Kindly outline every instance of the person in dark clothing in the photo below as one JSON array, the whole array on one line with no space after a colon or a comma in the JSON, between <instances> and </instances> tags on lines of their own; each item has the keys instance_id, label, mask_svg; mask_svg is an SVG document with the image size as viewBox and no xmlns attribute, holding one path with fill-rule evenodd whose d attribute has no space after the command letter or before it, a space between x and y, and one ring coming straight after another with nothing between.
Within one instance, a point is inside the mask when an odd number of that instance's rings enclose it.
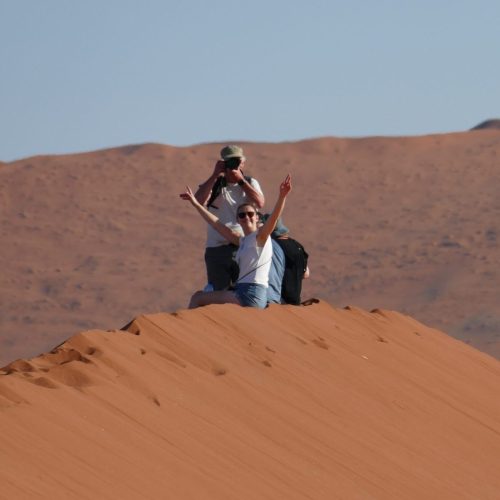
<instances>
[{"instance_id":1,"label":"person in dark clothing","mask_svg":"<svg viewBox=\"0 0 500 500\"><path fill-rule=\"evenodd\" d=\"M289 231L280 218L271 236L282 249L285 256L285 270L282 283L281 295L282 303L297 305L301 305L301 300L302 280L309 277L308 255L304 248L300 243L289 236Z\"/></svg>"}]
</instances>

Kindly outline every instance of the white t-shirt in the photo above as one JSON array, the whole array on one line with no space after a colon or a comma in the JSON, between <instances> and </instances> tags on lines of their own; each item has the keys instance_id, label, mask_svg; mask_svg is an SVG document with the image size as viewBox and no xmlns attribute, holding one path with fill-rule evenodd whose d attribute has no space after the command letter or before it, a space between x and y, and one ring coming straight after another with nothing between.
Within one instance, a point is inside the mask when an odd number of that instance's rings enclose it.
<instances>
[{"instance_id":1,"label":"white t-shirt","mask_svg":"<svg viewBox=\"0 0 500 500\"><path fill-rule=\"evenodd\" d=\"M209 207L209 211L218 217L220 222L235 231L239 231L243 234L241 227L237 222L237 218L236 211L238 206L248 201L248 198L242 187L237 184L229 184L222 188L221 192L217 198L213 202L213 206ZM211 226L207 224L207 238L206 247L216 247L230 243L224 238ZM257 180L252 177L250 183L255 190L262 194L262 191Z\"/></svg>"},{"instance_id":2,"label":"white t-shirt","mask_svg":"<svg viewBox=\"0 0 500 500\"><path fill-rule=\"evenodd\" d=\"M273 254L271 237L269 237L263 247L258 247L256 239L257 235L257 231L246 236L240 238L240 245L236 254L236 260L240 269L238 283L253 283L268 286L270 268Z\"/></svg>"}]
</instances>

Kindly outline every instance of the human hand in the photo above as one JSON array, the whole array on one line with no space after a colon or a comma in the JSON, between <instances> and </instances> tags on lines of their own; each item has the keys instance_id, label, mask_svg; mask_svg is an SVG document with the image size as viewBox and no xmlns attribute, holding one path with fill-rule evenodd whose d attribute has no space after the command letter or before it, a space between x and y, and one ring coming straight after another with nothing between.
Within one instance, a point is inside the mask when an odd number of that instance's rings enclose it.
<instances>
[{"instance_id":1,"label":"human hand","mask_svg":"<svg viewBox=\"0 0 500 500\"><path fill-rule=\"evenodd\" d=\"M239 169L231 170L231 174L232 178L231 181L237 183L243 180L244 180L244 175L242 171L238 168Z\"/></svg>"},{"instance_id":2,"label":"human hand","mask_svg":"<svg viewBox=\"0 0 500 500\"><path fill-rule=\"evenodd\" d=\"M190 203L194 205L195 205L197 201L190 187L188 186L186 186L186 188L185 192L180 194L179 196L184 200L192 202Z\"/></svg>"},{"instance_id":3,"label":"human hand","mask_svg":"<svg viewBox=\"0 0 500 500\"><path fill-rule=\"evenodd\" d=\"M218 160L215 165L214 168L213 175L214 177L218 177L224 174L225 170L225 164L223 160Z\"/></svg>"},{"instance_id":4,"label":"human hand","mask_svg":"<svg viewBox=\"0 0 500 500\"><path fill-rule=\"evenodd\" d=\"M281 183L280 188L280 195L285 196L283 197L287 196L292 189L291 178L290 174L288 174L283 182Z\"/></svg>"}]
</instances>

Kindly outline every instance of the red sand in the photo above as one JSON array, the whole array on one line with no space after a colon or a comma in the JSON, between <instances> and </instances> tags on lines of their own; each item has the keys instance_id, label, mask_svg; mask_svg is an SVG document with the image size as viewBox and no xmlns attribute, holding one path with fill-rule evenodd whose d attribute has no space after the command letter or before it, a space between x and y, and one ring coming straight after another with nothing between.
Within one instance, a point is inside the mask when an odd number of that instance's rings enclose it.
<instances>
[{"instance_id":1,"label":"red sand","mask_svg":"<svg viewBox=\"0 0 500 500\"><path fill-rule=\"evenodd\" d=\"M410 137L348 139L328 138L277 144L243 144L250 173L261 181L269 210L275 202L279 181L291 171L295 186L285 210L285 222L311 255L311 279L305 283L304 297L317 296L339 306L353 304L368 309L379 307L404 312L500 358L500 236L499 232L500 134L494 129L473 132ZM139 314L175 310L186 305L191 293L204 285L203 248L206 228L198 215L177 197L187 183L194 187L209 176L221 143L181 148L150 144L63 156L40 156L5 164L0 167L0 228L2 235L0 259L0 366L19 357L34 356L82 330L117 328Z\"/></svg>"},{"instance_id":2,"label":"red sand","mask_svg":"<svg viewBox=\"0 0 500 500\"><path fill-rule=\"evenodd\" d=\"M261 312L229 305L138 317L125 331L88 331L75 336L54 351L29 360L17 361L0 371L0 498L129 499L146 498L275 499L497 499L500 491L500 362L412 319L395 312L334 309L324 302L308 307L275 306Z\"/></svg>"}]
</instances>

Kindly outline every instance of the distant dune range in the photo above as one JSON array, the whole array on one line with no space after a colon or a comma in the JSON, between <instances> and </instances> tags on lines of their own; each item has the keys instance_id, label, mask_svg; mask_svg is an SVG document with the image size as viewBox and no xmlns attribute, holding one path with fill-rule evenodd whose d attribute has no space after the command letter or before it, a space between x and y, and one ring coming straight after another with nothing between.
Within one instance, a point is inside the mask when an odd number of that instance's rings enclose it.
<instances>
[{"instance_id":1,"label":"distant dune range","mask_svg":"<svg viewBox=\"0 0 500 500\"><path fill-rule=\"evenodd\" d=\"M471 129L472 130L493 129L499 129L500 131L500 119L489 119L491 120L486 120L482 122L476 126Z\"/></svg>"},{"instance_id":2,"label":"distant dune range","mask_svg":"<svg viewBox=\"0 0 500 500\"><path fill-rule=\"evenodd\" d=\"M290 171L295 185L285 210L285 222L310 253L311 279L304 284L304 298L317 296L337 306L354 305L365 309L380 308L397 310L461 339L496 357L500 357L500 256L499 247L500 195L500 133L488 128L469 132L411 137L325 138L275 144L242 143L248 160L247 172L259 179L267 197L267 210L273 206L280 180ZM0 365L50 350L56 344L84 329L117 329L139 314L184 309L191 293L205 284L203 258L205 226L193 209L177 197L186 184L194 187L209 176L222 144L210 144L179 148L156 144L144 144L79 154L34 157L0 165L0 194L2 245L0 251Z\"/></svg>"},{"instance_id":3,"label":"distant dune range","mask_svg":"<svg viewBox=\"0 0 500 500\"><path fill-rule=\"evenodd\" d=\"M139 316L122 331L89 331L75 335L57 349L32 359L14 361L0 371L0 497L12 499L192 499L297 500L302 499L461 500L498 498L500 450L500 362L402 314L382 310L338 309L322 301L309 307L273 306L266 310L244 309L234 305L211 306L190 311Z\"/></svg>"}]
</instances>

